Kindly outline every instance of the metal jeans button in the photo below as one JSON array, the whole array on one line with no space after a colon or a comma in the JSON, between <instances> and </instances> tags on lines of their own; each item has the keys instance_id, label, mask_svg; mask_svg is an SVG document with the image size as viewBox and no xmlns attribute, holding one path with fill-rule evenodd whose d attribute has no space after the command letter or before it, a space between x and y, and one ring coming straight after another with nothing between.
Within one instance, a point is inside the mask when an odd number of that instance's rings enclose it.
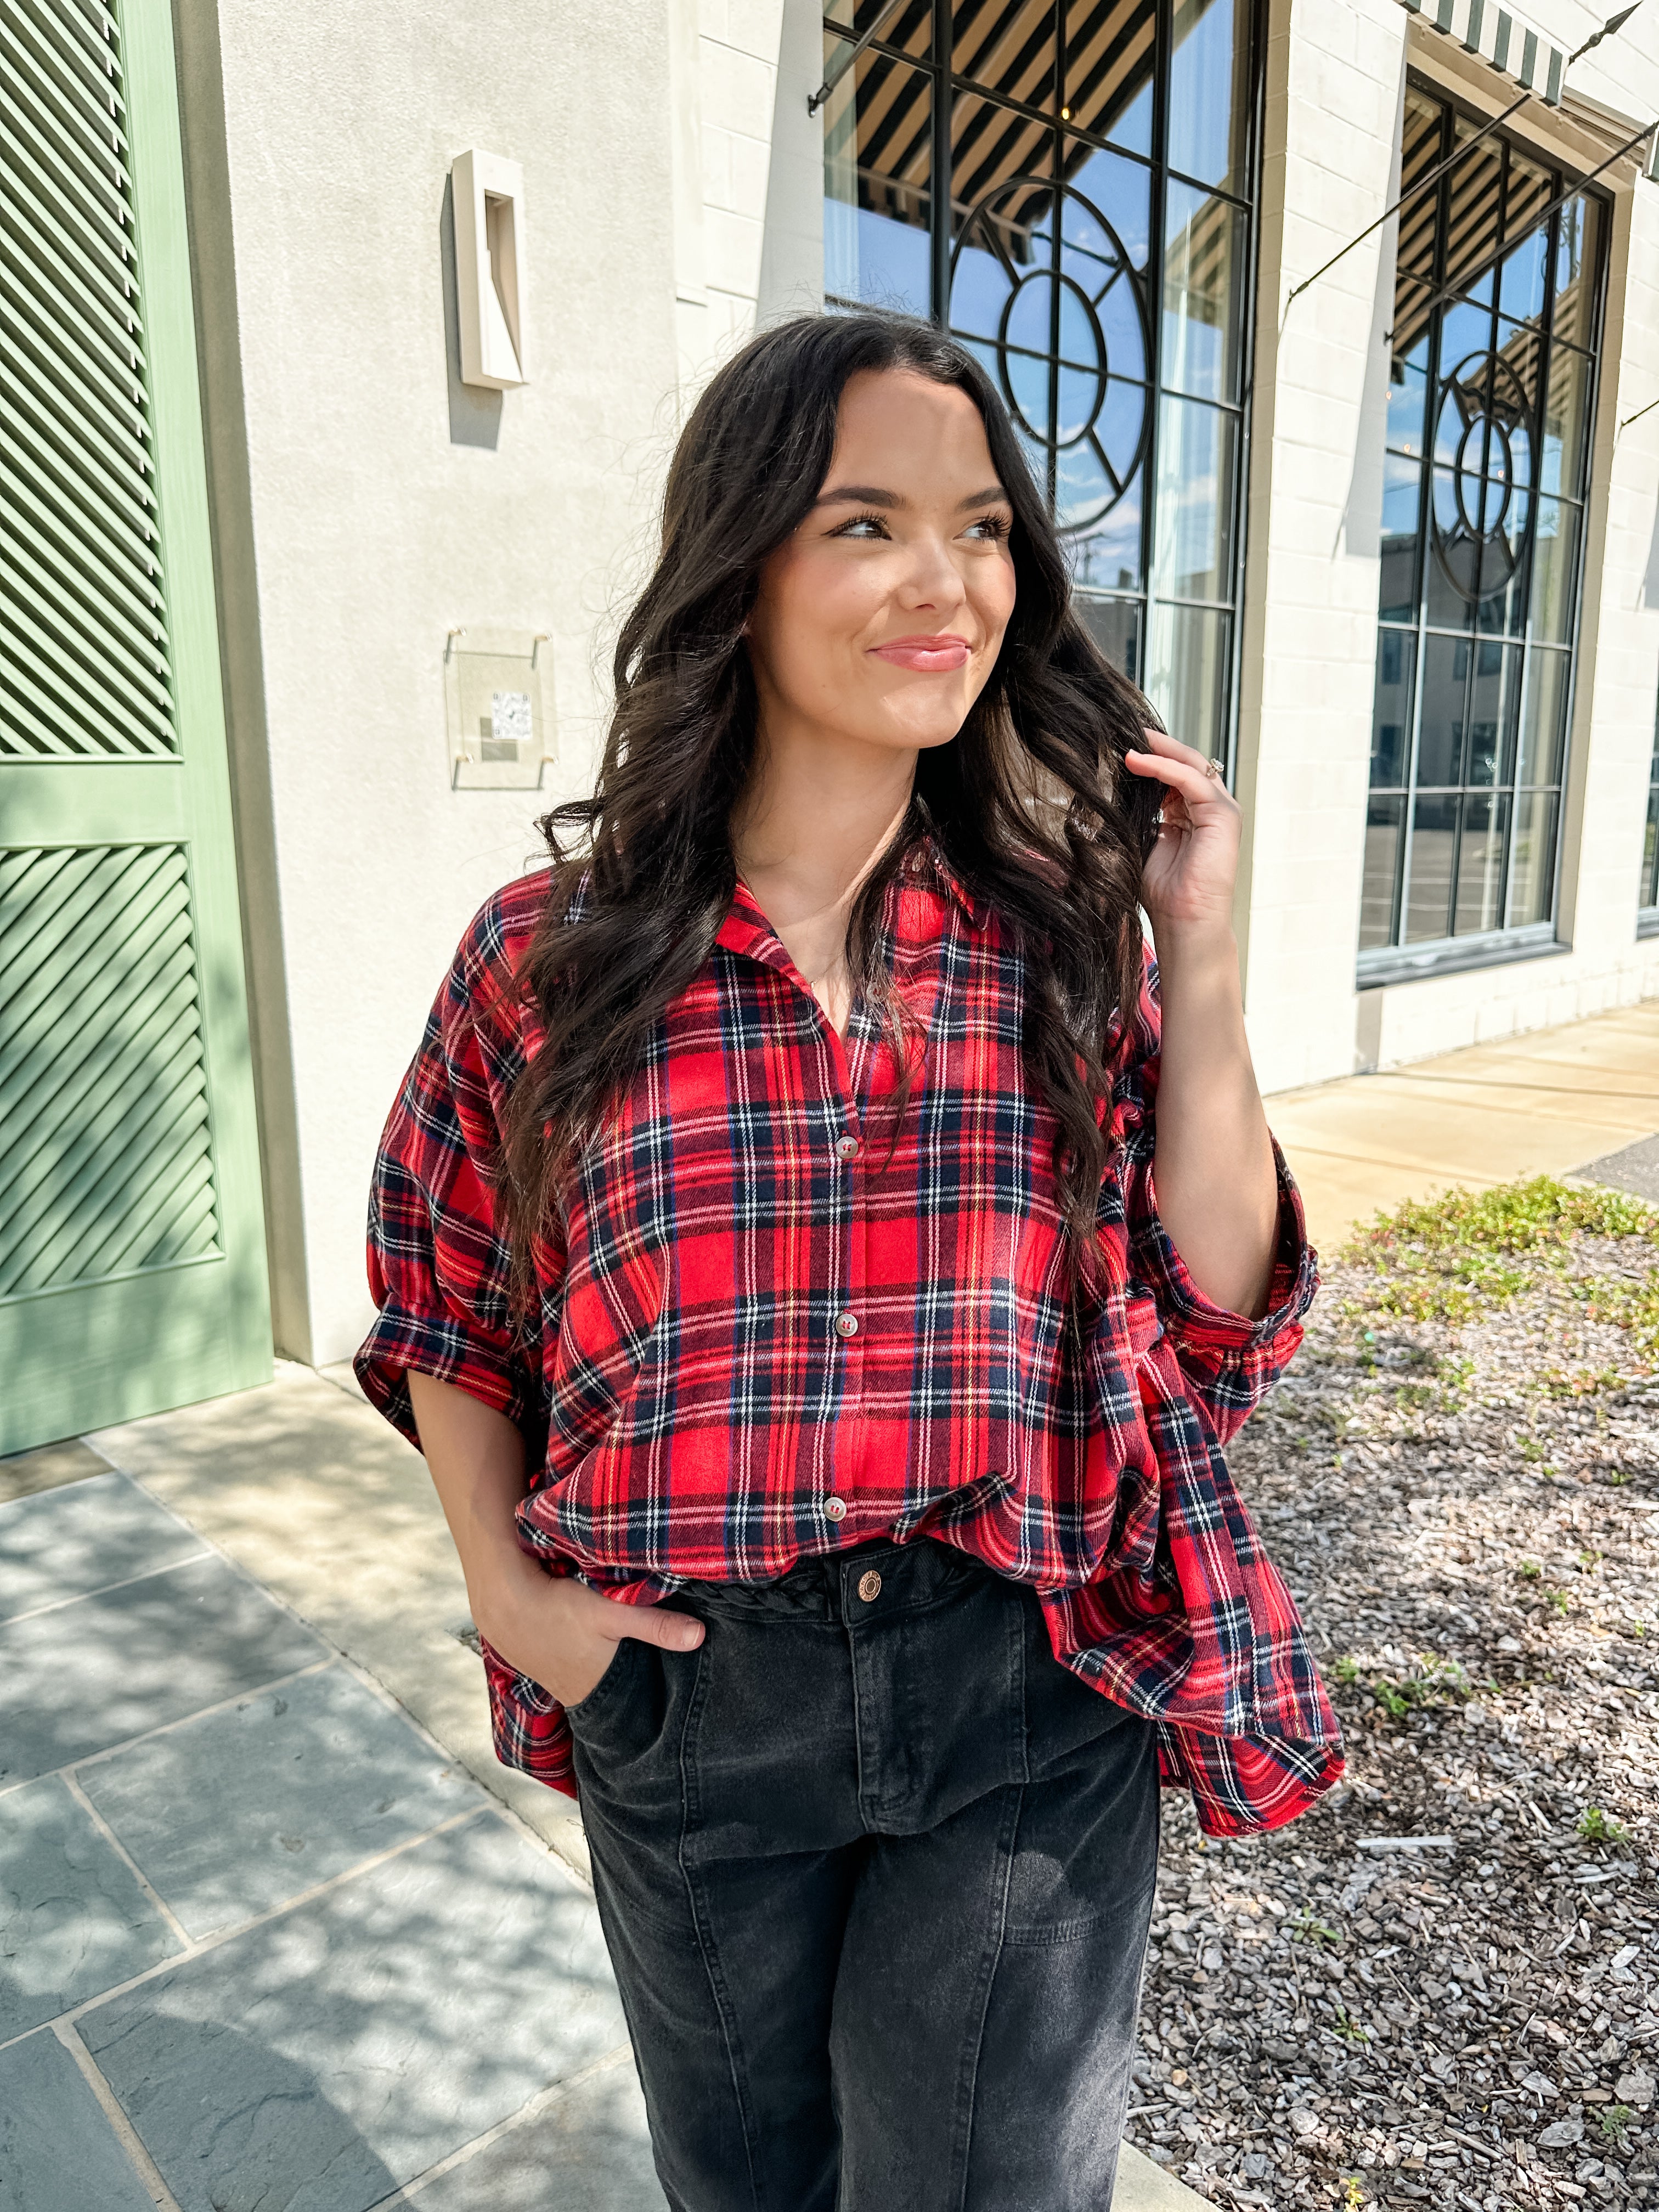
<instances>
[{"instance_id":1,"label":"metal jeans button","mask_svg":"<svg viewBox=\"0 0 1659 2212\"><path fill-rule=\"evenodd\" d=\"M859 1597L867 1604L872 1603L879 1595L883 1585L881 1573L873 1570L869 1570L861 1576L857 1586Z\"/></svg>"}]
</instances>

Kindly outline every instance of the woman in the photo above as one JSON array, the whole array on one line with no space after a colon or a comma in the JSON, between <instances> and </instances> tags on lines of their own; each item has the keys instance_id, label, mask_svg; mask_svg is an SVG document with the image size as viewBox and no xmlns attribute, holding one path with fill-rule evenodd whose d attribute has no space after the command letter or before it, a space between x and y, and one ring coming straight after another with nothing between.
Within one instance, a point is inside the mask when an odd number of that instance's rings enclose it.
<instances>
[{"instance_id":1,"label":"woman","mask_svg":"<svg viewBox=\"0 0 1659 2212\"><path fill-rule=\"evenodd\" d=\"M1293 1819L1341 1770L1334 1725L1295 1613L1229 1481L1219 1449L1294 1352L1315 1279L1295 1195L1267 1130L1245 1042L1231 915L1239 812L1202 757L1163 733L1079 627L1053 527L994 392L969 355L926 325L860 316L801 319L757 338L714 378L683 434L667 484L660 562L618 641L616 711L595 797L548 817L553 865L499 893L468 931L385 1134L371 1217L371 1275L380 1317L357 1363L370 1396L425 1452L459 1550L485 1652L499 1756L580 1797L601 1916L630 2024L664 2188L684 2212L1070 2212L1110 2203L1153 1887L1159 1780L1188 1786L1212 1833Z\"/></svg>"}]
</instances>

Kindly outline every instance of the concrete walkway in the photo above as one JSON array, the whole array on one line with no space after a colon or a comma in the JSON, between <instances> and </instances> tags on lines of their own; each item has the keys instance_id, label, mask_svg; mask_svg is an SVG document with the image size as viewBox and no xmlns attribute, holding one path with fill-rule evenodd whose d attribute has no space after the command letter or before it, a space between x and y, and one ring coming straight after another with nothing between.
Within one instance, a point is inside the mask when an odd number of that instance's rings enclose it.
<instances>
[{"instance_id":1,"label":"concrete walkway","mask_svg":"<svg viewBox=\"0 0 1659 2212\"><path fill-rule=\"evenodd\" d=\"M1620 1152L1659 1132L1659 1000L1650 1000L1569 1025L1467 1049L1392 1071L1273 1095L1267 1102L1269 1119L1303 1189L1314 1243L1334 1253L1352 1224L1410 1198L1428 1198L1455 1184L1483 1188L1526 1174L1563 1174ZM1659 1164L1641 1154L1599 1177L1642 1192Z\"/></svg>"},{"instance_id":2,"label":"concrete walkway","mask_svg":"<svg viewBox=\"0 0 1659 2212\"><path fill-rule=\"evenodd\" d=\"M426 2212L663 2212L622 2016L588 1889L580 1826L568 1801L495 1764L461 1579L423 1464L345 1384L289 1365L273 1384L0 1463L0 2204L24 2212L243 2212L276 2203L331 2212L411 2204ZM1126 2149L1115 2212L1189 2212L1201 2199Z\"/></svg>"}]
</instances>

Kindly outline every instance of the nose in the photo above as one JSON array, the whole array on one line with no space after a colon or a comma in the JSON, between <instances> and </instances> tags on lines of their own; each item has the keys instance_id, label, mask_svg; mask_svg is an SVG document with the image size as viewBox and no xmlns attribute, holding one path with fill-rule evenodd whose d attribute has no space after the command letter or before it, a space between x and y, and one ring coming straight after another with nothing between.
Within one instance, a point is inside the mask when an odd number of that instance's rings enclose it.
<instances>
[{"instance_id":1,"label":"nose","mask_svg":"<svg viewBox=\"0 0 1659 2212\"><path fill-rule=\"evenodd\" d=\"M913 540L910 560L899 594L903 604L918 611L949 611L960 606L966 599L965 585L944 538L929 532Z\"/></svg>"}]
</instances>

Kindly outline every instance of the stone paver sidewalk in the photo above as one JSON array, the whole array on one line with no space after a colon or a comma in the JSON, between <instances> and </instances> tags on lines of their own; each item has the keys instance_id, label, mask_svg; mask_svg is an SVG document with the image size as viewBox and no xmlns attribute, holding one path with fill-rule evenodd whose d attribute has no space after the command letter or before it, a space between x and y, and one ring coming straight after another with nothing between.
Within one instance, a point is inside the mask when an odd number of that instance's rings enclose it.
<instances>
[{"instance_id":1,"label":"stone paver sidewalk","mask_svg":"<svg viewBox=\"0 0 1659 2212\"><path fill-rule=\"evenodd\" d=\"M465 1595L422 1464L353 1394L301 1368L265 1389L188 1409L0 1464L0 2203L10 2212L252 2212L274 2205L341 2212L410 2203L426 2212L663 2212L619 2005L586 1881L580 1826L566 1801L498 1767L489 1749L479 1663L465 1644ZM1116 2212L1176 2212L1200 2201L1142 2157L1126 2152Z\"/></svg>"},{"instance_id":2,"label":"stone paver sidewalk","mask_svg":"<svg viewBox=\"0 0 1659 2212\"><path fill-rule=\"evenodd\" d=\"M236 2212L275 2204L349 2212L398 2202L439 2212L660 2212L636 2084L593 1904L584 1883L364 1673L125 1473L108 1468L0 1504L0 2196L15 2212ZM77 1471L62 1454L37 1455L36 1475Z\"/></svg>"}]
</instances>

